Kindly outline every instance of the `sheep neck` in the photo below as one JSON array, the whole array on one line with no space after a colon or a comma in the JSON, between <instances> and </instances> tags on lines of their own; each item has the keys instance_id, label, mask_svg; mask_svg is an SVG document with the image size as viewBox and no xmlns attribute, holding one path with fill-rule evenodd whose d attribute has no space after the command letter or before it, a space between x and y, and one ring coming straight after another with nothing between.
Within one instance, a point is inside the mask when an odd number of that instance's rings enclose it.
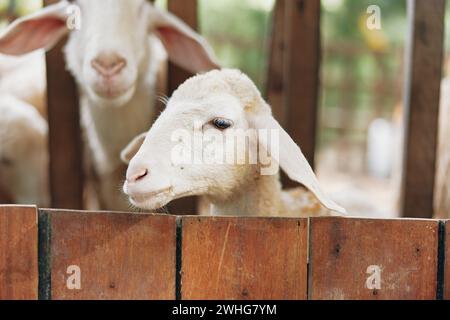
<instances>
[{"instance_id":1,"label":"sheep neck","mask_svg":"<svg viewBox=\"0 0 450 320\"><path fill-rule=\"evenodd\" d=\"M211 211L213 215L228 216L271 216L280 214L283 209L282 193L281 184L279 180L279 175L274 175L270 176L259 176L257 177L226 199L210 198L212 205Z\"/></svg>"},{"instance_id":2,"label":"sheep neck","mask_svg":"<svg viewBox=\"0 0 450 320\"><path fill-rule=\"evenodd\" d=\"M135 136L147 130L151 123L153 115L153 108L150 101L153 100L151 94L152 90L146 86L142 85L137 90L132 99L126 104L120 107L111 107L99 106L92 102L86 97L82 103L83 122L89 138L89 145L93 151L94 164L98 173L103 174L115 171L121 164L120 159L120 152Z\"/></svg>"}]
</instances>

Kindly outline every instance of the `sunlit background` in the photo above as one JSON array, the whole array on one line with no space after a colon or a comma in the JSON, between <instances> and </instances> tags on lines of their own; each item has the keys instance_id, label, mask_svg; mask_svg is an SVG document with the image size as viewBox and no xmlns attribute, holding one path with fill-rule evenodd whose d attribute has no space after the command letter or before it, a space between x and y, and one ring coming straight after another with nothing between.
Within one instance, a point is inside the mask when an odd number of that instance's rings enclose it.
<instances>
[{"instance_id":1,"label":"sunlit background","mask_svg":"<svg viewBox=\"0 0 450 320\"><path fill-rule=\"evenodd\" d=\"M399 163L401 147L393 138L401 128L404 50L407 32L406 0L322 0L322 51L320 117L317 164L318 174L325 188L337 198L346 197L350 194L362 204L360 212L369 212L373 216L395 216L400 173ZM266 84L271 15L275 0L199 0L200 30L212 45L224 66L239 68L249 74L263 92ZM42 5L42 0L0 0L0 29L15 18L32 12ZM382 15L382 30L369 32L365 25L367 16L366 10L369 5L379 5ZM450 30L450 19L446 19L447 35ZM158 5L165 6L165 1L157 0Z\"/></svg>"}]
</instances>

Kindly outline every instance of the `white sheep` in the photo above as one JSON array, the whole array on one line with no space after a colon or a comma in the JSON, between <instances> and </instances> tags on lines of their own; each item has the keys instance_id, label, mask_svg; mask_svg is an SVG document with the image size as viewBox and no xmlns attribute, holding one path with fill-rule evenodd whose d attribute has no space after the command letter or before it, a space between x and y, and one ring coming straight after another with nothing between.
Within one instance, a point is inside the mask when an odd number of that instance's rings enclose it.
<instances>
[{"instance_id":1,"label":"white sheep","mask_svg":"<svg viewBox=\"0 0 450 320\"><path fill-rule=\"evenodd\" d=\"M22 204L33 204L45 207L49 205L48 169L47 138L48 134L47 123L34 107L12 96L2 95L0 97L0 189L2 190L3 196L7 195L7 199L1 199L5 201Z\"/></svg>"},{"instance_id":2,"label":"white sheep","mask_svg":"<svg viewBox=\"0 0 450 320\"><path fill-rule=\"evenodd\" d=\"M211 203L211 214L218 215L302 216L321 216L336 213L344 214L345 210L336 204L323 193L311 168L300 149L272 116L270 106L264 101L254 83L239 70L213 71L193 77L180 86L169 101L166 108L148 132L137 137L122 153L123 161L130 161L124 186L124 190L133 205L148 210L160 208L175 199L192 195L205 196ZM311 193L299 189L288 192L282 191L278 173L278 165L273 169L277 162L291 179L303 184ZM237 133L236 138L241 134L256 133L244 145L224 138L233 137ZM218 155L227 156L236 151L230 162L209 162ZM251 162L251 151L259 150L257 161ZM199 162L190 158L191 155L202 155L206 158ZM211 135L201 143L194 138L204 137L207 133ZM232 141L231 145L223 141Z\"/></svg>"},{"instance_id":3,"label":"white sheep","mask_svg":"<svg viewBox=\"0 0 450 320\"><path fill-rule=\"evenodd\" d=\"M0 55L0 95L6 94L14 96L34 107L39 111L42 116L47 117L46 98L45 59L43 51L37 51L22 57L15 57Z\"/></svg>"},{"instance_id":4,"label":"white sheep","mask_svg":"<svg viewBox=\"0 0 450 320\"><path fill-rule=\"evenodd\" d=\"M69 39L65 49L67 67L75 77L79 87L83 129L89 145L91 164L96 175L99 179L99 190L102 209L123 210L129 208L126 200L121 197L120 188L125 169L120 160L120 152L133 137L148 128L154 118L158 70L167 57L173 62L193 73L209 70L217 67L210 48L203 39L179 19L169 13L155 7L145 0L78 0L73 2L63 1L45 8L29 16L16 20L0 35L0 53L12 55L21 55L41 48L50 49L62 38L70 32ZM82 23L80 29L69 30L68 26L77 27L77 20ZM82 13L78 17L78 10L70 10L76 4Z\"/></svg>"}]
</instances>

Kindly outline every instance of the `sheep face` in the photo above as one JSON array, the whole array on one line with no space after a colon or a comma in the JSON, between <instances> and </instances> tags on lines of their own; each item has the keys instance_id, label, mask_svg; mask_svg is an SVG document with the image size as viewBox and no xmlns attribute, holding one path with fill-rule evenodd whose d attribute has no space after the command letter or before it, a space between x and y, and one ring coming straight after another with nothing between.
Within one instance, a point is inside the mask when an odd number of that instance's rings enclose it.
<instances>
[{"instance_id":1,"label":"sheep face","mask_svg":"<svg viewBox=\"0 0 450 320\"><path fill-rule=\"evenodd\" d=\"M45 121L34 108L13 98L3 97L0 101L0 148L0 187L10 195L15 203L24 204L33 204L44 207L49 205L48 184L48 180L47 125Z\"/></svg>"},{"instance_id":2,"label":"sheep face","mask_svg":"<svg viewBox=\"0 0 450 320\"><path fill-rule=\"evenodd\" d=\"M64 36L69 33L69 40L65 50L68 68L74 75L83 92L98 106L122 106L130 101L138 87L140 79L144 79L147 75L156 73L157 63L151 63L153 54L159 54L159 59L164 59L164 50L158 50L158 36L165 48L170 59L175 63L193 72L205 71L217 67L212 56L210 48L202 38L176 17L155 7L146 0L78 0L70 2L62 1L45 8L32 15L16 20L0 36L0 53L19 55L41 48L50 49Z\"/></svg>"},{"instance_id":3,"label":"sheep face","mask_svg":"<svg viewBox=\"0 0 450 320\"><path fill-rule=\"evenodd\" d=\"M149 60L148 31L151 27L149 23L149 6L145 0L133 0L129 1L115 0L79 0L75 2L80 9L81 28L72 30L65 52L68 67L87 94L93 101L101 105L110 105L120 106L129 101L133 95L136 88L137 79L142 76L138 70L147 70L145 65Z\"/></svg>"},{"instance_id":4,"label":"sheep face","mask_svg":"<svg viewBox=\"0 0 450 320\"><path fill-rule=\"evenodd\" d=\"M169 101L167 108L146 135L145 141L140 150L131 162L127 174L127 181L124 186L124 192L130 196L131 203L136 206L148 209L156 209L177 198L192 195L208 195L215 198L224 199L230 196L238 189L258 175L258 167L256 163L250 164L250 150L255 150L255 141L249 133L249 125L246 119L244 110L237 98L229 94L216 94L210 96L186 98L182 96L175 97Z\"/></svg>"},{"instance_id":5,"label":"sheep face","mask_svg":"<svg viewBox=\"0 0 450 320\"><path fill-rule=\"evenodd\" d=\"M234 194L242 193L245 185L250 186L262 175L274 175L278 173L278 163L292 180L299 182L309 189L326 208L344 214L345 210L333 202L321 189L312 169L300 149L272 116L270 108L264 101L255 85L247 76L236 70L213 71L193 77L180 86L169 101L166 109L147 134L141 136L131 143L122 153L123 160L130 161L124 191L135 206L150 210L163 206L174 199L190 195L207 195L213 200L225 201L232 198Z\"/></svg>"}]
</instances>

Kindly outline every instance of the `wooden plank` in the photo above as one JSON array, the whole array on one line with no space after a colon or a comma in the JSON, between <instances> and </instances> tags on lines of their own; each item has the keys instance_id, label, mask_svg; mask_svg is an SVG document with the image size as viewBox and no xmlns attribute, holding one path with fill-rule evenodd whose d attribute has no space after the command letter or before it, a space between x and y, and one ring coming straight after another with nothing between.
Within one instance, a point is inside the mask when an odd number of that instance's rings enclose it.
<instances>
[{"instance_id":1,"label":"wooden plank","mask_svg":"<svg viewBox=\"0 0 450 320\"><path fill-rule=\"evenodd\" d=\"M284 29L285 31L285 0L277 0L274 7L272 15L272 27L270 41L270 51L267 81L267 100L272 109L274 117L279 121L282 126L285 126L286 122L285 98L284 71L285 41L286 39Z\"/></svg>"},{"instance_id":2,"label":"wooden plank","mask_svg":"<svg viewBox=\"0 0 450 320\"><path fill-rule=\"evenodd\" d=\"M47 73L49 134L50 169L50 184L52 203L52 207L70 209L81 209L83 205L83 173L82 148L80 128L78 95L74 79L66 70L62 49L64 45L64 40L46 55ZM58 0L45 0L43 4L48 5L58 2Z\"/></svg>"},{"instance_id":3,"label":"wooden plank","mask_svg":"<svg viewBox=\"0 0 450 320\"><path fill-rule=\"evenodd\" d=\"M307 281L307 219L280 219L234 218L206 218L186 217L182 221L181 299L306 299Z\"/></svg>"},{"instance_id":4,"label":"wooden plank","mask_svg":"<svg viewBox=\"0 0 450 320\"><path fill-rule=\"evenodd\" d=\"M48 211L50 228L51 258L51 299L65 299L175 299L176 227L176 218L172 216L145 215L112 213L68 212ZM77 267L80 275L80 288L68 286L68 282L76 285L68 272L77 272Z\"/></svg>"},{"instance_id":5,"label":"wooden plank","mask_svg":"<svg viewBox=\"0 0 450 320\"><path fill-rule=\"evenodd\" d=\"M194 30L198 29L198 0L168 0L168 10L177 16L181 19ZM169 96L187 79L192 76L192 74L180 68L172 63L169 63L168 70L168 90ZM168 206L169 212L177 214L197 214L197 199L193 197L187 197L172 202Z\"/></svg>"},{"instance_id":6,"label":"wooden plank","mask_svg":"<svg viewBox=\"0 0 450 320\"><path fill-rule=\"evenodd\" d=\"M301 148L309 162L314 168L314 161L318 112L319 76L321 54L320 35L320 0L297 0L285 2L285 41L286 47L284 59L284 73L286 88L285 109L288 113L286 119L286 128L294 140ZM287 186L295 186L294 182L289 182Z\"/></svg>"},{"instance_id":7,"label":"wooden plank","mask_svg":"<svg viewBox=\"0 0 450 320\"><path fill-rule=\"evenodd\" d=\"M445 227L443 243L445 246L444 259L443 264L444 262L444 273L443 298L446 300L450 300L450 225L449 221L445 221Z\"/></svg>"},{"instance_id":8,"label":"wooden plank","mask_svg":"<svg viewBox=\"0 0 450 320\"><path fill-rule=\"evenodd\" d=\"M0 206L0 300L36 300L38 297L38 254L37 250L38 246L37 209L33 207Z\"/></svg>"},{"instance_id":9,"label":"wooden plank","mask_svg":"<svg viewBox=\"0 0 450 320\"><path fill-rule=\"evenodd\" d=\"M319 299L374 299L378 300L387 299L435 299L437 291L438 221L414 220L381 220L359 219L325 218L315 218L311 220L310 245L310 262L309 297L314 300Z\"/></svg>"},{"instance_id":10,"label":"wooden plank","mask_svg":"<svg viewBox=\"0 0 450 320\"><path fill-rule=\"evenodd\" d=\"M402 216L431 218L433 214L433 206L435 175L440 89L442 69L445 6L445 0L433 0L432 5L428 1L418 0L408 0L410 39L407 51L407 74L405 84L405 95L404 99L405 105L405 129L404 164L402 190Z\"/></svg>"}]
</instances>

